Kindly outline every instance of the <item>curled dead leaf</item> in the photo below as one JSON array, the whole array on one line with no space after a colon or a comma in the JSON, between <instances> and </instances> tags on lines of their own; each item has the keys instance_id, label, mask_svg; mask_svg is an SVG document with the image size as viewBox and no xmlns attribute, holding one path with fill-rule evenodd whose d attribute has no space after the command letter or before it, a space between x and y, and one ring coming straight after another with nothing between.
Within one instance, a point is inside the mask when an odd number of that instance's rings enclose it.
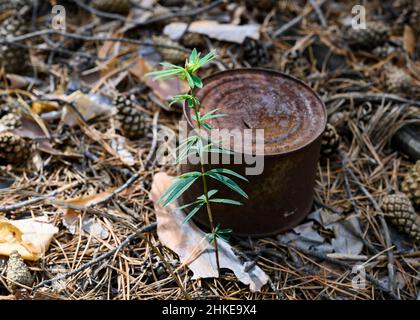
<instances>
[{"instance_id":1,"label":"curled dead leaf","mask_svg":"<svg viewBox=\"0 0 420 320\"><path fill-rule=\"evenodd\" d=\"M57 205L63 213L63 223L70 233L75 234L77 231L77 224L79 220L80 215L80 211L88 207L100 202L108 197L112 194L112 191L107 191L96 194L78 197L66 200L62 202L64 205L60 206L60 202L57 202ZM107 238L109 234L107 230L94 218L90 216L84 215L81 220L81 227L83 231L89 234L92 234L102 239ZM66 207L65 204L70 205L80 207L80 210L77 210L73 208Z\"/></svg>"},{"instance_id":2,"label":"curled dead leaf","mask_svg":"<svg viewBox=\"0 0 420 320\"><path fill-rule=\"evenodd\" d=\"M9 256L16 249L24 259L35 261L42 257L48 248L53 236L58 232L58 228L46 222L45 218L30 218L32 219L10 220L4 219L0 220L0 255Z\"/></svg>"},{"instance_id":3,"label":"curled dead leaf","mask_svg":"<svg viewBox=\"0 0 420 320\"><path fill-rule=\"evenodd\" d=\"M87 95L79 91L75 91L75 92L68 96L64 97L64 100L73 103L78 113L82 116L85 121L87 121L101 115L111 115L113 111L113 107L111 103L107 103L104 98L102 99L96 94ZM64 109L62 116L62 122L72 127L78 124L79 116L70 106L66 105Z\"/></svg>"},{"instance_id":4,"label":"curled dead leaf","mask_svg":"<svg viewBox=\"0 0 420 320\"><path fill-rule=\"evenodd\" d=\"M172 178L165 173L158 173L154 177L150 196L155 208L157 221L157 233L162 244L169 248L178 254L181 262L193 271L193 279L202 278L217 277L218 275L213 246L209 242L205 233L196 226L193 222L183 223L185 216L183 211L176 209L177 205L173 204L163 208L157 201L166 189L170 186ZM221 268L226 268L232 270L241 282L250 286L250 290L254 292L259 291L263 285L267 283L269 279L265 272L257 266L248 267L246 263L242 263L236 255L229 243L220 239L219 244L219 256Z\"/></svg>"}]
</instances>

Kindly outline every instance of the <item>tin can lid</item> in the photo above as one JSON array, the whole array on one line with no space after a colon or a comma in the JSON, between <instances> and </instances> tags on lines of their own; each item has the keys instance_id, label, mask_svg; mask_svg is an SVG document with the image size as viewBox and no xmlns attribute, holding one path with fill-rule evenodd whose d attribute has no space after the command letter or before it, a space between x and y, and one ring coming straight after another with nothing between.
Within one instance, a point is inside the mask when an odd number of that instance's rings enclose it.
<instances>
[{"instance_id":1,"label":"tin can lid","mask_svg":"<svg viewBox=\"0 0 420 320\"><path fill-rule=\"evenodd\" d=\"M224 71L203 79L204 87L197 92L197 96L201 104L201 109L205 112L218 108L219 112L227 116L212 119L208 122L213 128L230 130L237 129L264 129L264 154L281 154L299 150L317 139L324 131L327 119L326 109L321 99L312 89L302 82L288 75L272 70L249 68ZM189 113L186 109L188 118Z\"/></svg>"}]
</instances>

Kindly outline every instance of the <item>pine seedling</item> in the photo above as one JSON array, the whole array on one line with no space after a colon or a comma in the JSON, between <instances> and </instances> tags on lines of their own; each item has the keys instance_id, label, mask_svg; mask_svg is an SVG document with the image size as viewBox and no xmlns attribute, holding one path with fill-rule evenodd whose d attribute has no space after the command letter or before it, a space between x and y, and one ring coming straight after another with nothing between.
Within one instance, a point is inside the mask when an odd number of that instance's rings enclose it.
<instances>
[{"instance_id":1,"label":"pine seedling","mask_svg":"<svg viewBox=\"0 0 420 320\"><path fill-rule=\"evenodd\" d=\"M191 136L180 142L176 152L178 152L177 163L178 163L192 155L198 155L200 162L200 171L187 172L175 178L172 184L164 193L158 201L165 206L175 201L185 192L200 178L202 182L202 190L203 194L199 196L192 203L186 204L177 209L183 209L190 208L189 213L184 220L184 223L188 221L204 207L206 208L210 225L211 231L208 235L209 240L214 246L217 268L220 275L220 265L219 258L218 239L227 239L231 229L221 229L218 224L214 221L212 211L212 203L221 203L235 205L243 205L238 201L230 199L216 197L219 190L214 189L208 190L208 179L213 179L233 190L245 198L248 198L247 193L231 178L236 178L244 181L248 181L245 177L231 170L223 168L219 168L207 170L203 160L205 153L222 153L231 154L231 151L219 147L221 141L216 142L212 142L198 134ZM212 51L203 57L194 49L183 67L166 62L162 62L163 70L155 71L147 74L146 76L151 76L155 79L161 79L178 77L187 82L189 87L189 92L174 96L170 103L183 102L192 110L193 114L191 117L197 126L198 132L204 129L213 130L208 121L215 118L226 116L223 114L219 114L217 109L204 113L200 111L201 104L194 92L194 88L203 88L203 82L196 72L202 67L217 57L216 53Z\"/></svg>"}]
</instances>

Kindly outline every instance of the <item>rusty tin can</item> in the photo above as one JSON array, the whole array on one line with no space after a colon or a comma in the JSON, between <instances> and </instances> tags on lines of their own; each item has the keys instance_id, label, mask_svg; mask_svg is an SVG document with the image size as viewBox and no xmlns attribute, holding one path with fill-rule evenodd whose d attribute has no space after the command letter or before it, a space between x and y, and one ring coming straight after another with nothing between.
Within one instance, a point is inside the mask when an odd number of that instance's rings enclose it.
<instances>
[{"instance_id":1,"label":"rusty tin can","mask_svg":"<svg viewBox=\"0 0 420 320\"><path fill-rule=\"evenodd\" d=\"M215 164L211 162L205 166L207 170L214 168L228 168L247 177L249 183L235 179L248 195L250 199L245 199L219 182L209 178L209 190L214 189L219 190L217 197L237 200L243 202L242 206L212 203L212 210L215 222L222 228L232 228L234 234L246 236L266 236L281 233L298 225L311 210L317 163L319 158L322 134L325 128L327 120L326 108L318 95L304 83L292 77L273 70L246 68L220 72L204 79L204 87L196 92L204 114L215 108L227 116L208 121L213 128L241 131L245 129L264 129L264 148L259 150L254 147L246 152L233 146L230 150L234 152L228 164ZM246 170L249 166L244 159L248 153L263 160L264 169L260 175L246 175ZM190 203L203 193L201 180L195 182L180 200L181 204ZM205 226L209 225L206 209L204 208L194 216L194 220ZM200 171L199 166L188 163L180 165L181 172ZM190 108L184 105L184 112L190 131L194 126L195 122L191 120ZM237 164L233 163L234 156L242 157L242 163Z\"/></svg>"}]
</instances>

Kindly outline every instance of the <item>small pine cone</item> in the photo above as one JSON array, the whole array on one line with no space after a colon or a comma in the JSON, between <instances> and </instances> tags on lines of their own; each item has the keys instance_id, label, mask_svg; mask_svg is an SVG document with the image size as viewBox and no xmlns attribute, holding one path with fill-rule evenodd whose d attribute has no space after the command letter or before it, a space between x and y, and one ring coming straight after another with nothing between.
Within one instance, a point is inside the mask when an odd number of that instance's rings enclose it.
<instances>
[{"instance_id":1,"label":"small pine cone","mask_svg":"<svg viewBox=\"0 0 420 320\"><path fill-rule=\"evenodd\" d=\"M390 219L391 223L395 225L400 231L406 233L408 236L416 241L420 241L420 218L416 213L410 201L406 195L400 193L398 194L385 196L382 203L382 208L384 212Z\"/></svg>"},{"instance_id":2,"label":"small pine cone","mask_svg":"<svg viewBox=\"0 0 420 320\"><path fill-rule=\"evenodd\" d=\"M205 38L204 36L198 33L187 32L182 38L181 41L184 46L193 49L193 48L200 49L204 48L206 47L206 43Z\"/></svg>"},{"instance_id":3,"label":"small pine cone","mask_svg":"<svg viewBox=\"0 0 420 320\"><path fill-rule=\"evenodd\" d=\"M156 46L156 51L161 55L163 60L175 64L184 64L186 60L189 56L188 52L184 51L184 48L177 43L173 41L167 37L161 36L153 36L153 41ZM181 49L179 50L175 48Z\"/></svg>"},{"instance_id":4,"label":"small pine cone","mask_svg":"<svg viewBox=\"0 0 420 320\"><path fill-rule=\"evenodd\" d=\"M5 43L6 44L0 44L0 68L3 67L7 73L19 73L23 71L26 67L29 60L29 54L27 49L19 46ZM22 16L16 15L4 20L0 27L0 38L6 39L18 36L25 34L28 30L27 26L27 22Z\"/></svg>"},{"instance_id":5,"label":"small pine cone","mask_svg":"<svg viewBox=\"0 0 420 320\"><path fill-rule=\"evenodd\" d=\"M389 35L389 31L388 27L384 24L380 22L371 22L366 24L366 29L355 29L351 27L348 30L345 36L345 40L348 42L349 46L355 49L373 49L384 44L388 39Z\"/></svg>"},{"instance_id":6,"label":"small pine cone","mask_svg":"<svg viewBox=\"0 0 420 320\"><path fill-rule=\"evenodd\" d=\"M18 128L21 126L21 121L20 116L15 113L7 113L7 114L0 118L0 127L2 127L6 128L10 130Z\"/></svg>"},{"instance_id":7,"label":"small pine cone","mask_svg":"<svg viewBox=\"0 0 420 320\"><path fill-rule=\"evenodd\" d=\"M119 96L115 98L114 103L118 111L116 117L120 122L125 135L127 137L131 139L135 139L139 138L144 135L145 125L144 115L134 107L131 99L123 96Z\"/></svg>"},{"instance_id":8,"label":"small pine cone","mask_svg":"<svg viewBox=\"0 0 420 320\"><path fill-rule=\"evenodd\" d=\"M388 91L394 93L410 93L412 86L412 80L410 76L403 70L397 67L393 66L387 66L385 69L385 85Z\"/></svg>"},{"instance_id":9,"label":"small pine cone","mask_svg":"<svg viewBox=\"0 0 420 320\"><path fill-rule=\"evenodd\" d=\"M155 282L156 277L158 281L166 278L170 275L163 261L156 255L152 255L150 260L148 259L141 267L141 273L144 274L142 280L147 283ZM167 261L173 269L177 265L177 261L173 260L169 260L171 261Z\"/></svg>"},{"instance_id":10,"label":"small pine cone","mask_svg":"<svg viewBox=\"0 0 420 320\"><path fill-rule=\"evenodd\" d=\"M327 157L331 155L338 149L340 142L340 137L337 132L334 126L329 123L328 123L322 137L321 146L321 151L322 155Z\"/></svg>"},{"instance_id":11,"label":"small pine cone","mask_svg":"<svg viewBox=\"0 0 420 320\"><path fill-rule=\"evenodd\" d=\"M416 163L409 171L405 177L401 185L401 189L413 203L413 204L416 208L420 209L420 160L416 162Z\"/></svg>"},{"instance_id":12,"label":"small pine cone","mask_svg":"<svg viewBox=\"0 0 420 320\"><path fill-rule=\"evenodd\" d=\"M30 152L30 144L23 138L11 132L4 131L0 133L0 163L13 164L19 165L25 162L29 158Z\"/></svg>"},{"instance_id":13,"label":"small pine cone","mask_svg":"<svg viewBox=\"0 0 420 320\"><path fill-rule=\"evenodd\" d=\"M10 255L7 265L7 270L6 274L8 286L13 290L19 288L19 284L30 287L33 281L33 278L29 269L18 252L14 250Z\"/></svg>"},{"instance_id":14,"label":"small pine cone","mask_svg":"<svg viewBox=\"0 0 420 320\"><path fill-rule=\"evenodd\" d=\"M92 5L92 7L100 11L108 12L110 13L127 14L129 11L131 7L131 1L129 0L120 0L116 1L114 0L93 0Z\"/></svg>"},{"instance_id":15,"label":"small pine cone","mask_svg":"<svg viewBox=\"0 0 420 320\"><path fill-rule=\"evenodd\" d=\"M255 66L267 64L270 60L269 52L268 52L267 48L264 44L257 40L253 39L249 37L246 37L243 44L243 58L250 63L251 66Z\"/></svg>"}]
</instances>

